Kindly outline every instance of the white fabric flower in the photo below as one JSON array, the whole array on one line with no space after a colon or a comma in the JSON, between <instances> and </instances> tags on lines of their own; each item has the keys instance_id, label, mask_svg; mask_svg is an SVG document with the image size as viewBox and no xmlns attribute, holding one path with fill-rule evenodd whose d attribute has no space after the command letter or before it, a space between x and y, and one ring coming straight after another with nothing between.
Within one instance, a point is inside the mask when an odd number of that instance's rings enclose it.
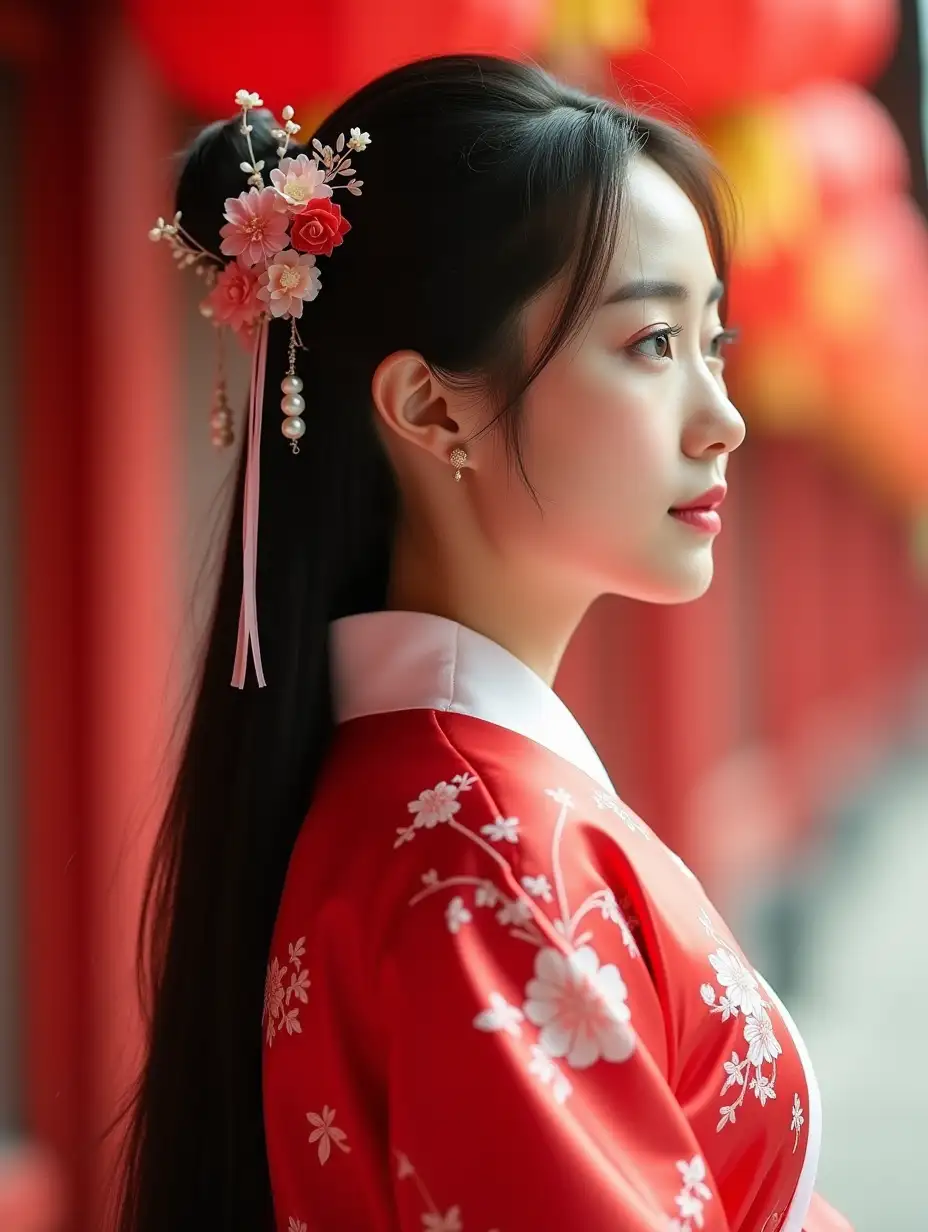
<instances>
[{"instance_id":1,"label":"white fabric flower","mask_svg":"<svg viewBox=\"0 0 928 1232\"><path fill-rule=\"evenodd\" d=\"M347 143L349 149L358 152L363 152L371 142L370 135L366 132L362 132L359 127L354 127L350 129L350 137Z\"/></svg>"},{"instance_id":2,"label":"white fabric flower","mask_svg":"<svg viewBox=\"0 0 928 1232\"><path fill-rule=\"evenodd\" d=\"M315 160L309 158L303 153L294 158L290 157L282 159L278 168L273 169L270 174L271 183L282 201L292 211L302 210L312 199L329 198L334 194L331 185L325 183L326 172L319 168Z\"/></svg>"},{"instance_id":3,"label":"white fabric flower","mask_svg":"<svg viewBox=\"0 0 928 1232\"><path fill-rule=\"evenodd\" d=\"M245 90L240 90L236 93L235 100L235 104L237 108L248 111L255 108L259 108L263 106L263 101L259 94Z\"/></svg>"},{"instance_id":4,"label":"white fabric flower","mask_svg":"<svg viewBox=\"0 0 928 1232\"><path fill-rule=\"evenodd\" d=\"M519 819L515 817L506 818L498 817L495 821L482 827L480 833L488 837L492 842L507 842L514 844L518 842L519 836Z\"/></svg>"},{"instance_id":5,"label":"white fabric flower","mask_svg":"<svg viewBox=\"0 0 928 1232\"><path fill-rule=\"evenodd\" d=\"M446 921L449 931L454 934L458 933L463 925L472 921L472 914L465 905L461 896L455 896L448 904L446 911Z\"/></svg>"},{"instance_id":6,"label":"white fabric flower","mask_svg":"<svg viewBox=\"0 0 928 1232\"><path fill-rule=\"evenodd\" d=\"M710 963L716 971L719 984L727 990L729 1004L733 1009L740 1008L747 1015L757 1015L763 1011L763 1003L756 977L749 971L735 954L720 947L715 953L709 956Z\"/></svg>"},{"instance_id":7,"label":"white fabric flower","mask_svg":"<svg viewBox=\"0 0 928 1232\"><path fill-rule=\"evenodd\" d=\"M759 1069L765 1062L774 1062L783 1050L776 1038L771 1020L766 1012L762 1011L760 1015L751 1017L746 1020L744 1030L744 1037L748 1045L748 1057L752 1065Z\"/></svg>"},{"instance_id":8,"label":"white fabric flower","mask_svg":"<svg viewBox=\"0 0 928 1232\"><path fill-rule=\"evenodd\" d=\"M537 876L523 876L521 880L522 886L527 893L546 902L553 902L553 890L546 875L541 874Z\"/></svg>"},{"instance_id":9,"label":"white fabric flower","mask_svg":"<svg viewBox=\"0 0 928 1232\"><path fill-rule=\"evenodd\" d=\"M524 1019L524 1015L517 1007L512 1005L500 994L494 991L489 995L490 1008L481 1012L475 1017L473 1025L478 1029L487 1032L502 1031L514 1037L521 1036L521 1024Z\"/></svg>"},{"instance_id":10,"label":"white fabric flower","mask_svg":"<svg viewBox=\"0 0 928 1232\"><path fill-rule=\"evenodd\" d=\"M527 985L523 1012L528 1020L542 1028L538 1042L549 1055L563 1058L575 1069L587 1068L601 1058L614 1063L627 1060L635 1050L636 1038L630 1023L631 1016L626 1002L627 990L617 968L611 964L600 967L599 957L591 947L584 947L566 955L547 946L536 955L535 976Z\"/></svg>"},{"instance_id":11,"label":"white fabric flower","mask_svg":"<svg viewBox=\"0 0 928 1232\"><path fill-rule=\"evenodd\" d=\"M432 829L438 824L449 821L460 810L461 806L457 799L460 787L441 781L433 788L421 792L417 800L410 802L407 807L409 812L416 815L414 827Z\"/></svg>"}]
</instances>

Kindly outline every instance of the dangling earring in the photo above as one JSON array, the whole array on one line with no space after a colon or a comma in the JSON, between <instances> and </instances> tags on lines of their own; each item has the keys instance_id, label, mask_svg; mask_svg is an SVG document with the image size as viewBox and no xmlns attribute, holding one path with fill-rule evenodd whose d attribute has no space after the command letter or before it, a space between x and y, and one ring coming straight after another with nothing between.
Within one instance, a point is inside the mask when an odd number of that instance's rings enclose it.
<instances>
[{"instance_id":1,"label":"dangling earring","mask_svg":"<svg viewBox=\"0 0 928 1232\"><path fill-rule=\"evenodd\" d=\"M295 320L291 318L291 330L288 353L289 361L288 371L281 383L282 394L281 409L285 417L282 424L282 434L290 441L292 452L297 455L300 451L298 442L306 432L306 426L302 417L305 411L305 402L302 396L303 382L296 374L296 355L298 340Z\"/></svg>"},{"instance_id":2,"label":"dangling earring","mask_svg":"<svg viewBox=\"0 0 928 1232\"><path fill-rule=\"evenodd\" d=\"M461 468L466 466L468 458L466 451L460 448L456 448L451 451L450 458L450 465L455 468L455 473L454 478L456 482L461 482Z\"/></svg>"}]
</instances>

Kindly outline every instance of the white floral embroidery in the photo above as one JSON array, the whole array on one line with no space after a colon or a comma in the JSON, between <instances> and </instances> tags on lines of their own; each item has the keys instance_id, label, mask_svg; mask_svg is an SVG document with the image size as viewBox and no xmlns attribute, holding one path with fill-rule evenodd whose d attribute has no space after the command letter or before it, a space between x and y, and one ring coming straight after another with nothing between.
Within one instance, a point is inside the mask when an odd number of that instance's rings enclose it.
<instances>
[{"instance_id":1,"label":"white floral embroidery","mask_svg":"<svg viewBox=\"0 0 928 1232\"><path fill-rule=\"evenodd\" d=\"M458 933L463 925L472 921L473 917L471 912L464 905L462 896L455 896L448 904L446 910L446 920L449 931L454 934Z\"/></svg>"},{"instance_id":2,"label":"white floral embroidery","mask_svg":"<svg viewBox=\"0 0 928 1232\"><path fill-rule=\"evenodd\" d=\"M599 957L591 947L584 947L566 955L552 948L545 948L536 955L535 978L528 982L523 1012L528 1020L542 1028L539 1038L540 1047L552 1057L563 1057L572 1068L584 1069L601 1059L612 1062L626 1061L635 1050L636 1038L630 1024L631 1015L626 1003L627 989L616 967L610 963L601 967Z\"/></svg>"},{"instance_id":3,"label":"white floral embroidery","mask_svg":"<svg viewBox=\"0 0 928 1232\"><path fill-rule=\"evenodd\" d=\"M524 1016L521 1010L507 1002L502 995L495 991L490 994L490 1008L479 1013L474 1020L474 1026L481 1030L489 1032L498 1031L503 1031L516 1038L521 1035L521 1026Z\"/></svg>"},{"instance_id":4,"label":"white floral embroidery","mask_svg":"<svg viewBox=\"0 0 928 1232\"><path fill-rule=\"evenodd\" d=\"M480 833L487 836L492 842L507 842L513 844L518 843L519 831L519 819L514 817L506 818L499 817L493 822L482 827Z\"/></svg>"},{"instance_id":5,"label":"white floral embroidery","mask_svg":"<svg viewBox=\"0 0 928 1232\"><path fill-rule=\"evenodd\" d=\"M439 875L435 869L431 869L423 874L421 879L424 886L436 886L439 880Z\"/></svg>"},{"instance_id":6,"label":"white floral embroidery","mask_svg":"<svg viewBox=\"0 0 928 1232\"><path fill-rule=\"evenodd\" d=\"M795 1135L795 1139L793 1153L798 1149L799 1137L804 1121L803 1110L798 1093L794 1095L792 1111L791 1130Z\"/></svg>"},{"instance_id":7,"label":"white floral embroidery","mask_svg":"<svg viewBox=\"0 0 928 1232\"><path fill-rule=\"evenodd\" d=\"M351 1148L346 1143L346 1134L334 1125L335 1110L325 1105L320 1115L312 1112L306 1114L307 1119L314 1128L309 1137L310 1144L318 1141L318 1156L320 1165L324 1165L329 1159L333 1142L344 1153L350 1153Z\"/></svg>"},{"instance_id":8,"label":"white floral embroidery","mask_svg":"<svg viewBox=\"0 0 928 1232\"><path fill-rule=\"evenodd\" d=\"M495 908L499 903L501 898L500 892L492 881L484 880L479 883L475 891L475 905L479 907Z\"/></svg>"},{"instance_id":9,"label":"white floral embroidery","mask_svg":"<svg viewBox=\"0 0 928 1232\"><path fill-rule=\"evenodd\" d=\"M568 809L573 808L573 799L569 792L562 788L555 789L545 789L545 794L549 796L554 802L563 807Z\"/></svg>"},{"instance_id":10,"label":"white floral embroidery","mask_svg":"<svg viewBox=\"0 0 928 1232\"><path fill-rule=\"evenodd\" d=\"M733 1010L741 1009L746 1015L756 1015L762 1012L763 1004L757 979L732 952L720 947L715 953L709 956L709 961L715 970L718 983L727 990L729 1007Z\"/></svg>"},{"instance_id":11,"label":"white floral embroidery","mask_svg":"<svg viewBox=\"0 0 928 1232\"><path fill-rule=\"evenodd\" d=\"M776 1099L776 1094L769 1078L765 1076L760 1075L751 1080L750 1089L754 1091L762 1106L765 1106L768 1099Z\"/></svg>"},{"instance_id":12,"label":"white floral embroidery","mask_svg":"<svg viewBox=\"0 0 928 1232\"><path fill-rule=\"evenodd\" d=\"M641 835L646 839L650 839L651 835L644 823L614 795L598 789L593 794L593 800L599 810L612 812L625 824L628 829Z\"/></svg>"},{"instance_id":13,"label":"white floral embroidery","mask_svg":"<svg viewBox=\"0 0 928 1232\"><path fill-rule=\"evenodd\" d=\"M288 1232L307 1232L307 1224L291 1216L288 1223Z\"/></svg>"},{"instance_id":14,"label":"white floral embroidery","mask_svg":"<svg viewBox=\"0 0 928 1232\"><path fill-rule=\"evenodd\" d=\"M515 899L507 902L496 914L496 921L502 925L524 925L532 919L532 910L530 905L521 899Z\"/></svg>"},{"instance_id":15,"label":"white floral embroidery","mask_svg":"<svg viewBox=\"0 0 928 1232\"><path fill-rule=\"evenodd\" d=\"M398 1168L397 1175L400 1180L415 1176L415 1169L408 1157L403 1153L397 1151L397 1158Z\"/></svg>"},{"instance_id":16,"label":"white floral embroidery","mask_svg":"<svg viewBox=\"0 0 928 1232\"><path fill-rule=\"evenodd\" d=\"M553 902L552 888L546 875L542 874L537 876L522 876L521 881L522 886L528 894L545 902Z\"/></svg>"},{"instance_id":17,"label":"white floral embroidery","mask_svg":"<svg viewBox=\"0 0 928 1232\"><path fill-rule=\"evenodd\" d=\"M450 783L441 780L435 787L421 792L418 798L408 803L408 810L416 818L410 826L396 829L397 837L393 845L396 848L412 840L417 829L432 829L437 825L451 821L461 807L458 797L462 792L470 791L476 780L474 776L467 774L454 776Z\"/></svg>"},{"instance_id":18,"label":"white floral embroidery","mask_svg":"<svg viewBox=\"0 0 928 1232\"><path fill-rule=\"evenodd\" d=\"M550 1056L539 1045L533 1045L531 1051L531 1060L528 1068L530 1073L539 1078L543 1085L550 1085L554 1099L558 1103L563 1105L572 1093L572 1084Z\"/></svg>"},{"instance_id":19,"label":"white floral embroidery","mask_svg":"<svg viewBox=\"0 0 928 1232\"><path fill-rule=\"evenodd\" d=\"M701 984L699 995L711 1014L719 1014L723 1023L744 1015L743 1036L748 1049L743 1059L737 1051L732 1052L730 1061L724 1062L725 1080L720 1092L723 1097L733 1086L740 1089L732 1103L721 1106L717 1131L721 1132L727 1125L735 1123L737 1111L742 1105L748 1090L753 1091L761 1106L777 1098L775 1087L777 1071L776 1058L783 1052L769 1014L769 1003L763 998L758 978L724 939L717 935L707 912L703 909L700 913L700 922L718 946L708 958L718 984L725 994L720 996L712 984ZM766 1065L773 1067L769 1075L763 1071Z\"/></svg>"},{"instance_id":20,"label":"white floral embroidery","mask_svg":"<svg viewBox=\"0 0 928 1232\"><path fill-rule=\"evenodd\" d=\"M279 1031L285 1031L290 1035L301 1033L298 1007L289 1008L292 999L308 1004L308 992L311 982L307 971L302 968L301 958L305 953L305 936L288 945L288 964L282 966L277 958L272 958L267 967L262 1016L262 1020L265 1024L265 1038L269 1048ZM289 970L290 976L289 984L285 987L284 982Z\"/></svg>"},{"instance_id":21,"label":"white floral embroidery","mask_svg":"<svg viewBox=\"0 0 928 1232\"><path fill-rule=\"evenodd\" d=\"M421 1215L421 1225L424 1232L464 1232L460 1205L455 1205L442 1212L436 1204L426 1185L405 1153L396 1152L398 1168L397 1175L399 1180L413 1180L423 1202L429 1209Z\"/></svg>"},{"instance_id":22,"label":"white floral embroidery","mask_svg":"<svg viewBox=\"0 0 928 1232\"><path fill-rule=\"evenodd\" d=\"M712 1197L711 1191L705 1182L707 1175L705 1164L701 1156L697 1155L689 1161L678 1161L676 1165L681 1177L681 1189L675 1199L675 1204L678 1208L678 1215L668 1219L666 1226L667 1232L692 1232L693 1228L701 1229L704 1225L704 1206Z\"/></svg>"}]
</instances>

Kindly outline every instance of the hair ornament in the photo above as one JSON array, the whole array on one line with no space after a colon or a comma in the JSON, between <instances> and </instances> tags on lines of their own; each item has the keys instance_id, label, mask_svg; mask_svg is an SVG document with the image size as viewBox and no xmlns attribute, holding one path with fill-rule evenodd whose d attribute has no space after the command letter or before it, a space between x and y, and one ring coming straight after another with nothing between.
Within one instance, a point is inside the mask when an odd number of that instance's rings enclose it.
<instances>
[{"instance_id":1,"label":"hair ornament","mask_svg":"<svg viewBox=\"0 0 928 1232\"><path fill-rule=\"evenodd\" d=\"M278 164L265 181L265 162L255 157L249 112L264 105L260 95L241 89L235 96L249 157L239 164L248 185L237 197L226 198L219 254L206 250L184 229L179 211L169 222L160 217L148 235L153 242L166 241L178 269L192 269L204 282L208 291L200 306L201 313L220 329L229 329L252 349L252 372L246 443L247 447L243 520L243 591L232 685L243 688L250 645L259 687L265 685L257 628L256 569L260 475L260 446L269 323L275 319L290 321L289 367L281 383L282 433L296 455L305 432L303 382L296 372L296 352L302 345L297 326L305 304L314 301L322 286L316 258L332 255L352 226L332 197L339 188L360 197L363 181L356 178L352 158L370 145L370 135L357 127L339 135L333 148L313 137L310 154L287 155L292 140L300 130L289 105L271 134L277 142ZM220 446L231 444L233 438L220 341L220 365L211 416L213 442Z\"/></svg>"}]
</instances>

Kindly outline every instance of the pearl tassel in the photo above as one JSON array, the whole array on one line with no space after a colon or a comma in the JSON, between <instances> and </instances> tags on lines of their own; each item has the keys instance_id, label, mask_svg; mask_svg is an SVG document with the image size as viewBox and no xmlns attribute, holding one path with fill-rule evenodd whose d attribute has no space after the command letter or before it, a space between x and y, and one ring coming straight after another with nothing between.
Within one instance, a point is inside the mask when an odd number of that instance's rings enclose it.
<instances>
[{"instance_id":1,"label":"pearl tassel","mask_svg":"<svg viewBox=\"0 0 928 1232\"><path fill-rule=\"evenodd\" d=\"M285 417L281 427L284 437L289 440L294 454L300 453L298 441L305 435L306 425L303 416L305 409L305 401L302 396L303 382L295 373L297 341L296 326L295 320L291 319L291 334L289 346L289 371L280 384L282 392L281 409Z\"/></svg>"}]
</instances>

